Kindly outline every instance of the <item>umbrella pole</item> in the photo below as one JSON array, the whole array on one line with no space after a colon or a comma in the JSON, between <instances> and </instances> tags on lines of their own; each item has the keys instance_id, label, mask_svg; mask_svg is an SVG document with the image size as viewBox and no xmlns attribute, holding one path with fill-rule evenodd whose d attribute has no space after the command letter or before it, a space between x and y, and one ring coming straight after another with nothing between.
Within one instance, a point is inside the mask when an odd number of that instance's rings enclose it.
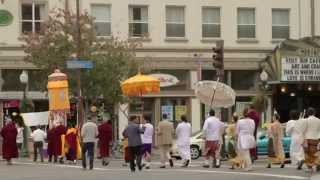
<instances>
[{"instance_id":1,"label":"umbrella pole","mask_svg":"<svg viewBox=\"0 0 320 180\"><path fill-rule=\"evenodd\" d=\"M216 93L216 91L220 78L218 78L217 81L216 87L215 87L211 101L210 106L210 108L212 108L212 104Z\"/></svg>"}]
</instances>

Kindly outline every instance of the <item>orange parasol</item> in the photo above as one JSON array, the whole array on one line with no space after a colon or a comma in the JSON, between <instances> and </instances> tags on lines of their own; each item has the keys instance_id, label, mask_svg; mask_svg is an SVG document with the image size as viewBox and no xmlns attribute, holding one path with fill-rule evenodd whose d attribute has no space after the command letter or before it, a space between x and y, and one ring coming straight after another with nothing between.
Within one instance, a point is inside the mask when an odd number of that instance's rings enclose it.
<instances>
[{"instance_id":1,"label":"orange parasol","mask_svg":"<svg viewBox=\"0 0 320 180\"><path fill-rule=\"evenodd\" d=\"M160 82L158 79L151 76L140 74L142 73L138 73L138 74L128 79L121 83L121 88L124 95L129 96L140 96L144 94L152 93L156 93L160 92Z\"/></svg>"}]
</instances>

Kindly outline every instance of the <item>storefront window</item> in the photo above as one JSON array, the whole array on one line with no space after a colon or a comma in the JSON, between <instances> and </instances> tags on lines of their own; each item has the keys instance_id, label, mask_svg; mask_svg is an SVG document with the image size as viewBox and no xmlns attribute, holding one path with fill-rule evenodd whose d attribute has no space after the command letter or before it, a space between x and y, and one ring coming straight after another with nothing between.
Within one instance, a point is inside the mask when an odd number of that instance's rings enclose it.
<instances>
[{"instance_id":1,"label":"storefront window","mask_svg":"<svg viewBox=\"0 0 320 180\"><path fill-rule=\"evenodd\" d=\"M202 78L201 76L202 80L211 80L216 81L217 79L216 71L214 70L202 70L201 72ZM227 76L227 71L225 71L224 82L227 82L227 78L226 74Z\"/></svg>"},{"instance_id":2,"label":"storefront window","mask_svg":"<svg viewBox=\"0 0 320 180\"><path fill-rule=\"evenodd\" d=\"M174 123L175 127L180 119L181 115L186 115L187 113L187 108L186 99L184 98L162 98L161 101L161 115L166 114L169 120L170 120Z\"/></svg>"},{"instance_id":3,"label":"storefront window","mask_svg":"<svg viewBox=\"0 0 320 180\"><path fill-rule=\"evenodd\" d=\"M232 71L232 79L231 77L232 84L232 88L236 90L254 90L255 88L255 83L257 79L257 71L238 70L237 70L236 71Z\"/></svg>"},{"instance_id":4,"label":"storefront window","mask_svg":"<svg viewBox=\"0 0 320 180\"><path fill-rule=\"evenodd\" d=\"M24 85L21 83L19 78L22 71L20 70L2 70L2 74L3 82L2 91L23 91L24 89Z\"/></svg>"}]
</instances>

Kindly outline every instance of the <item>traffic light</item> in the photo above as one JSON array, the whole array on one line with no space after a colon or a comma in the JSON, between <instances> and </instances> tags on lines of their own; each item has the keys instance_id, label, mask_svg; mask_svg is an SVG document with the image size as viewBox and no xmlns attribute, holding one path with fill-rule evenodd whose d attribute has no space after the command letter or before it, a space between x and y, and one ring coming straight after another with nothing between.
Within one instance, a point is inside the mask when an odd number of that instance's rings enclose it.
<instances>
[{"instance_id":1,"label":"traffic light","mask_svg":"<svg viewBox=\"0 0 320 180\"><path fill-rule=\"evenodd\" d=\"M224 52L223 41L220 41L216 43L216 47L212 48L213 52L214 53L212 57L213 59L213 65L215 68L215 69L219 70L223 70L224 66Z\"/></svg>"}]
</instances>

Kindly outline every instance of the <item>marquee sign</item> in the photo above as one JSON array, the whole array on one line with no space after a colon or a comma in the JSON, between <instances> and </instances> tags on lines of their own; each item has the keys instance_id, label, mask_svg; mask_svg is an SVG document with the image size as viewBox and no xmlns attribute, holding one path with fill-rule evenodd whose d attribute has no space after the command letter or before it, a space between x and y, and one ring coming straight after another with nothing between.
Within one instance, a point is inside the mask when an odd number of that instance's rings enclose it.
<instances>
[{"instance_id":1,"label":"marquee sign","mask_svg":"<svg viewBox=\"0 0 320 180\"><path fill-rule=\"evenodd\" d=\"M320 56L317 55L319 51L315 49L310 49L306 50L302 50L299 52L303 52L302 56L290 56L282 57L281 62L282 68L281 81L320 81Z\"/></svg>"},{"instance_id":2,"label":"marquee sign","mask_svg":"<svg viewBox=\"0 0 320 180\"><path fill-rule=\"evenodd\" d=\"M13 16L9 11L2 9L0 9L0 26L7 26L11 24L13 20Z\"/></svg>"}]
</instances>

